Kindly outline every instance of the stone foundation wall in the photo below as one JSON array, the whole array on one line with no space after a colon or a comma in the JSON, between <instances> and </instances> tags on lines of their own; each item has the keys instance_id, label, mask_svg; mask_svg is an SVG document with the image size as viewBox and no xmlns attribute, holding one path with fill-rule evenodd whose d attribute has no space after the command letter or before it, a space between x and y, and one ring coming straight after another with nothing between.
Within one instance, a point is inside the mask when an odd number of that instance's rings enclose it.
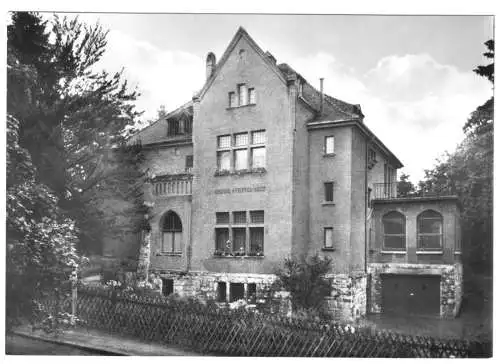
<instances>
[{"instance_id":1,"label":"stone foundation wall","mask_svg":"<svg viewBox=\"0 0 500 364\"><path fill-rule=\"evenodd\" d=\"M347 321L354 321L366 315L366 306L367 304L366 295L367 275L363 273L349 274L339 274L328 276L332 281L332 291L330 297L326 298L327 309L332 313L336 320Z\"/></svg>"},{"instance_id":2,"label":"stone foundation wall","mask_svg":"<svg viewBox=\"0 0 500 364\"><path fill-rule=\"evenodd\" d=\"M372 263L368 265L368 271L370 283L369 286L369 299L370 305L368 309L370 313L382 313L382 274L422 275L436 275L440 276L440 317L445 318L450 318L455 317L458 313L461 305L462 297L463 274L462 263L457 263L453 265L421 264L406 264L384 263Z\"/></svg>"},{"instance_id":3,"label":"stone foundation wall","mask_svg":"<svg viewBox=\"0 0 500 364\"><path fill-rule=\"evenodd\" d=\"M273 292L271 288L276 279L276 275L270 274L216 273L198 273L194 272L183 274L177 272L155 271L160 277L174 280L174 292L180 296L195 297L203 301L218 299L218 282L225 282L227 290L231 283L243 283L246 290L249 284L256 284L256 303L260 309L291 315L291 304L288 292ZM353 275L341 274L327 276L332 282L332 291L330 297L326 298L325 303L326 309L338 320L351 322L366 315L366 293L367 275L363 273ZM225 298L229 301L228 293Z\"/></svg>"}]
</instances>

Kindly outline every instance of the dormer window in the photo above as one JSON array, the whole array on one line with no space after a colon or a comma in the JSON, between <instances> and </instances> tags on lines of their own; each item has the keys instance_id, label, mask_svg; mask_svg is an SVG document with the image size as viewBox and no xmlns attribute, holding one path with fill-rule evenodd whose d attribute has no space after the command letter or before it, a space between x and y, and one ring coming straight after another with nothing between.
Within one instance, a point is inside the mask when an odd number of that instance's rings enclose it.
<instances>
[{"instance_id":1,"label":"dormer window","mask_svg":"<svg viewBox=\"0 0 500 364\"><path fill-rule=\"evenodd\" d=\"M167 133L169 137L170 136L178 135L180 131L179 124L179 120L174 119L170 119L169 121L168 119L168 129Z\"/></svg>"}]
</instances>

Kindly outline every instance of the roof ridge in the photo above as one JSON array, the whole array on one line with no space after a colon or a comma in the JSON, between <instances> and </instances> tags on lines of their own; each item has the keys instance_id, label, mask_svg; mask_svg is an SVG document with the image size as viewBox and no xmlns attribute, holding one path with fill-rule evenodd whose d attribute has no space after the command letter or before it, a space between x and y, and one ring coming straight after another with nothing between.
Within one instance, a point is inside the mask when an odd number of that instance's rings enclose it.
<instances>
[{"instance_id":1,"label":"roof ridge","mask_svg":"<svg viewBox=\"0 0 500 364\"><path fill-rule=\"evenodd\" d=\"M255 41L241 25L237 31L226 48L222 55L220 60L216 63L215 69L211 76L206 80L202 88L198 93L199 96L202 97L210 87L221 68L223 64L224 64L239 40L244 37L245 37L249 44L254 50L262 59L276 74L283 82L287 82L281 71L276 64L269 60L264 51Z\"/></svg>"},{"instance_id":2,"label":"roof ridge","mask_svg":"<svg viewBox=\"0 0 500 364\"><path fill-rule=\"evenodd\" d=\"M336 98L325 93L324 94L326 102L335 109L344 114L350 116L348 117L355 118L361 116L359 115L345 110L331 100L330 99L336 100L338 102L351 107L354 109L357 106ZM316 89L310 82L287 63L283 62L278 65L278 68L284 72L286 71L288 75L288 73L292 72L296 74L302 78L312 89L312 90L318 94L322 93Z\"/></svg>"}]
</instances>

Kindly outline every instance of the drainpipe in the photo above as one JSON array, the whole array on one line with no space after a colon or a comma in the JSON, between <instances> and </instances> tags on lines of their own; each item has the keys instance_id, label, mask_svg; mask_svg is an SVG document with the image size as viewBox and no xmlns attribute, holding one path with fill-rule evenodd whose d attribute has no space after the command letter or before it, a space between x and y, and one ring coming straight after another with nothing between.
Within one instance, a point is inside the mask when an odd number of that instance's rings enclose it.
<instances>
[{"instance_id":1,"label":"drainpipe","mask_svg":"<svg viewBox=\"0 0 500 364\"><path fill-rule=\"evenodd\" d=\"M371 287L369 291L369 287L371 286L371 280L368 276L367 264L368 258L368 252L370 248L370 240L371 236L368 235L369 231L367 224L367 220L368 212L367 214L368 202L368 187L367 183L368 179L368 151L369 145L368 140L365 139L365 184L365 194L364 203L365 217L364 221L365 231L365 248L364 271L366 275L366 285L365 289L366 295L366 305L365 309L367 314L371 311Z\"/></svg>"},{"instance_id":2,"label":"drainpipe","mask_svg":"<svg viewBox=\"0 0 500 364\"><path fill-rule=\"evenodd\" d=\"M324 114L323 113L324 95L323 86L324 78L320 78L320 92L321 96L320 105L320 115Z\"/></svg>"}]
</instances>

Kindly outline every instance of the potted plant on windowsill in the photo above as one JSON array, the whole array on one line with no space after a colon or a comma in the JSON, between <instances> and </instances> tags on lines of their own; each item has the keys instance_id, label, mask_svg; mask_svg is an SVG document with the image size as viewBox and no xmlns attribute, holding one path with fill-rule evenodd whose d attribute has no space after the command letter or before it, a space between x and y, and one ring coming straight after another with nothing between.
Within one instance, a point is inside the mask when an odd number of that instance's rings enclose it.
<instances>
[{"instance_id":1,"label":"potted plant on windowsill","mask_svg":"<svg viewBox=\"0 0 500 364\"><path fill-rule=\"evenodd\" d=\"M226 176L231 174L231 171L229 170L218 170L215 172L215 176Z\"/></svg>"},{"instance_id":2,"label":"potted plant on windowsill","mask_svg":"<svg viewBox=\"0 0 500 364\"><path fill-rule=\"evenodd\" d=\"M257 168L252 168L251 173L263 174L266 173L266 169L263 167L259 167Z\"/></svg>"}]
</instances>

